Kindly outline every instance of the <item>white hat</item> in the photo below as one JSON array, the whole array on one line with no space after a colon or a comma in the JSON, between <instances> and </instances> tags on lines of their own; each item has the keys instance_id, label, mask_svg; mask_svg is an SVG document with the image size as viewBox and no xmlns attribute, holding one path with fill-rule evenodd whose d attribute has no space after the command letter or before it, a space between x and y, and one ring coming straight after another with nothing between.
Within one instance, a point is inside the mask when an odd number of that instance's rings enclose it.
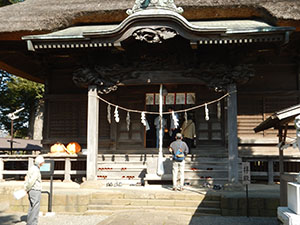
<instances>
[{"instance_id":1,"label":"white hat","mask_svg":"<svg viewBox=\"0 0 300 225\"><path fill-rule=\"evenodd\" d=\"M40 155L38 155L35 159L35 164L38 165L39 165L45 162L44 157Z\"/></svg>"},{"instance_id":2,"label":"white hat","mask_svg":"<svg viewBox=\"0 0 300 225\"><path fill-rule=\"evenodd\" d=\"M180 133L176 133L176 139L181 139L182 138L182 134Z\"/></svg>"}]
</instances>

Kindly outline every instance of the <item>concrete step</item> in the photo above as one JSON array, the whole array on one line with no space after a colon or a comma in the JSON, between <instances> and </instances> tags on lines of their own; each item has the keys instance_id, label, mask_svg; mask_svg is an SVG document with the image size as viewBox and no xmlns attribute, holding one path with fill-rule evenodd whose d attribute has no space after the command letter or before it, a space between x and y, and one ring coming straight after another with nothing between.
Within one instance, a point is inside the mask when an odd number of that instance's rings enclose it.
<instances>
[{"instance_id":1,"label":"concrete step","mask_svg":"<svg viewBox=\"0 0 300 225\"><path fill-rule=\"evenodd\" d=\"M228 164L217 164L219 165L211 164L185 164L185 169L187 170L191 170L195 171L200 170L211 170L209 171L218 170L225 170L229 171L227 170L228 168Z\"/></svg>"},{"instance_id":2,"label":"concrete step","mask_svg":"<svg viewBox=\"0 0 300 225\"><path fill-rule=\"evenodd\" d=\"M167 206L174 207L172 206L189 207L200 207L198 206L204 207L219 208L220 206L220 201L212 200L188 200L182 201L184 200L179 200L149 199L91 199L90 201L90 205L113 205L124 206L128 205L135 206Z\"/></svg>"},{"instance_id":3,"label":"concrete step","mask_svg":"<svg viewBox=\"0 0 300 225\"><path fill-rule=\"evenodd\" d=\"M155 210L168 211L172 211L194 213L198 213L217 214L221 215L221 209L219 208L198 207L186 207L172 206L174 207L166 206L142 206L124 205L120 206L116 205L89 205L87 210L109 210L113 211L132 210L140 209L145 210Z\"/></svg>"},{"instance_id":4,"label":"concrete step","mask_svg":"<svg viewBox=\"0 0 300 225\"><path fill-rule=\"evenodd\" d=\"M112 215L117 212L110 210L88 210L83 214L86 215L101 215L108 216ZM183 212L179 212L184 215L189 215L194 217L209 216L222 216L219 214L206 213L198 212L191 212L185 211ZM125 210L118 210L118 212L127 211ZM164 212L168 212L168 208L167 210Z\"/></svg>"},{"instance_id":5,"label":"concrete step","mask_svg":"<svg viewBox=\"0 0 300 225\"><path fill-rule=\"evenodd\" d=\"M107 188L106 191L101 192L93 193L91 199L109 200L116 199L136 199L149 200L147 199L154 200L152 199L159 200L183 200L187 201L191 200L196 201L201 201L206 200L217 201L221 200L219 195L214 195L206 193L207 189L203 188L204 189L198 188L199 193L195 194L186 192L185 191L181 192L175 192L171 191L165 192L154 192L138 191L124 192L120 192L118 191L123 189L113 188ZM203 191L203 194L199 194L202 193Z\"/></svg>"},{"instance_id":6,"label":"concrete step","mask_svg":"<svg viewBox=\"0 0 300 225\"><path fill-rule=\"evenodd\" d=\"M226 170L213 170L215 171L203 170L195 171L189 170L185 170L185 178L189 179L194 178L208 177L217 178L223 178L228 176L228 171Z\"/></svg>"}]
</instances>

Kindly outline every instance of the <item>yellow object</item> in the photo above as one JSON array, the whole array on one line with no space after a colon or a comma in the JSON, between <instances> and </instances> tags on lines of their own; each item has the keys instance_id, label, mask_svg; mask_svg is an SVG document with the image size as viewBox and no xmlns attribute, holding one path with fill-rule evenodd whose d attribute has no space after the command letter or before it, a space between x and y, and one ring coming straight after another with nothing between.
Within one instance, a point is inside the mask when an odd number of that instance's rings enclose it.
<instances>
[{"instance_id":1,"label":"yellow object","mask_svg":"<svg viewBox=\"0 0 300 225\"><path fill-rule=\"evenodd\" d=\"M184 157L184 154L180 154L176 155L176 157L180 158Z\"/></svg>"},{"instance_id":2,"label":"yellow object","mask_svg":"<svg viewBox=\"0 0 300 225\"><path fill-rule=\"evenodd\" d=\"M50 147L50 152L53 153L64 153L66 151L66 147L62 144L61 143L57 143L53 145Z\"/></svg>"},{"instance_id":3,"label":"yellow object","mask_svg":"<svg viewBox=\"0 0 300 225\"><path fill-rule=\"evenodd\" d=\"M66 149L69 154L75 154L81 151L81 145L80 147L79 143L75 142L71 142L67 145L67 149Z\"/></svg>"}]
</instances>

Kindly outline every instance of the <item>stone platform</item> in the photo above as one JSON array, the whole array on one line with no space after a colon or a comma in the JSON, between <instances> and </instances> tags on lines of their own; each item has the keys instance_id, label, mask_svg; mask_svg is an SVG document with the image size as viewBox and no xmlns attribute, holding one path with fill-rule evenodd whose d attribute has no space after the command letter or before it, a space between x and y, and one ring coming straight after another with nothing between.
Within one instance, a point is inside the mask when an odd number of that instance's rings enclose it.
<instances>
[{"instance_id":1,"label":"stone platform","mask_svg":"<svg viewBox=\"0 0 300 225\"><path fill-rule=\"evenodd\" d=\"M52 210L59 214L102 215L110 215L124 211L146 210L178 212L179 211L186 215L201 216L217 215L228 216L246 216L246 207L245 192L242 190L214 190L210 188L199 188L190 186L186 186L184 191L180 192L175 192L171 190L171 186L164 185L132 186L111 187L91 185L81 185L71 182L66 183L62 182L54 182L54 190ZM279 185L257 185L253 184L249 186L249 215L252 216L276 217L279 203ZM9 181L4 182L0 182L0 199L1 205L0 211L11 212L27 212L28 206L28 201L26 197L20 200L15 200L12 195L13 191L17 190L22 188L23 182ZM48 198L46 194L43 194L41 204L41 211L45 213L48 209ZM49 190L49 182L43 182L43 190Z\"/></svg>"}]
</instances>

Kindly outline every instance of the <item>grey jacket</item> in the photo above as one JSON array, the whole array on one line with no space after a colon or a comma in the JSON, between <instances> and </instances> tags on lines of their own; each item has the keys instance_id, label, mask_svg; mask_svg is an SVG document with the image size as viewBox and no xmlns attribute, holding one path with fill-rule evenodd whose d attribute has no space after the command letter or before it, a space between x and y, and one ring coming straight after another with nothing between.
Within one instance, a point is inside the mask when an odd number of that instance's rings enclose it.
<instances>
[{"instance_id":1,"label":"grey jacket","mask_svg":"<svg viewBox=\"0 0 300 225\"><path fill-rule=\"evenodd\" d=\"M172 150L172 154L174 155L176 151L180 148L182 149L185 155L187 155L189 153L189 149L186 143L184 142L180 139L177 140L172 142L170 146L170 147Z\"/></svg>"},{"instance_id":2,"label":"grey jacket","mask_svg":"<svg viewBox=\"0 0 300 225\"><path fill-rule=\"evenodd\" d=\"M27 192L31 190L36 190L41 191L42 189L42 185L40 169L37 165L33 165L29 170L27 174L27 177L24 184L24 187Z\"/></svg>"}]
</instances>

